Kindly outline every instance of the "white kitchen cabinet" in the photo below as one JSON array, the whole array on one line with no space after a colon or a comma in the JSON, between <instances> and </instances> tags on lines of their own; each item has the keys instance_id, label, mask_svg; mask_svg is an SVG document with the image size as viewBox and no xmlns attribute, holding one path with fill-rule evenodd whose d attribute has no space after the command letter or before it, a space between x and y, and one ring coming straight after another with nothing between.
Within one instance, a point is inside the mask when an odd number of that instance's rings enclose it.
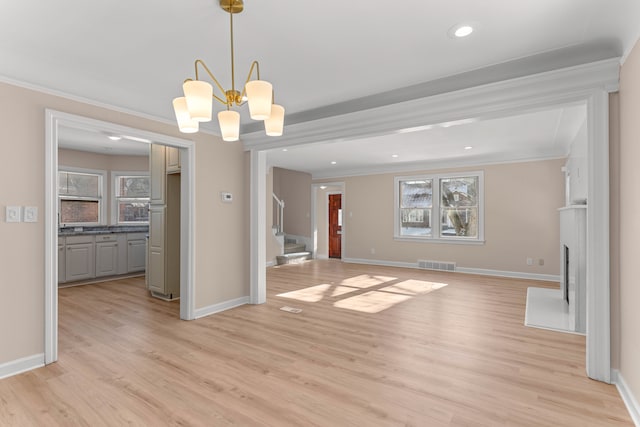
<instances>
[{"instance_id":1,"label":"white kitchen cabinet","mask_svg":"<svg viewBox=\"0 0 640 427\"><path fill-rule=\"evenodd\" d=\"M95 246L95 258L96 266L95 273L96 277L117 275L118 246L117 241L110 241L108 242L97 242Z\"/></svg>"},{"instance_id":2,"label":"white kitchen cabinet","mask_svg":"<svg viewBox=\"0 0 640 427\"><path fill-rule=\"evenodd\" d=\"M150 179L150 204L165 204L166 186L166 147L158 144L151 144L149 161Z\"/></svg>"},{"instance_id":3,"label":"white kitchen cabinet","mask_svg":"<svg viewBox=\"0 0 640 427\"><path fill-rule=\"evenodd\" d=\"M79 280L85 280L95 277L95 260L94 249L95 245L93 236L70 236L66 238L65 261L65 276L67 282Z\"/></svg>"},{"instance_id":4,"label":"white kitchen cabinet","mask_svg":"<svg viewBox=\"0 0 640 427\"><path fill-rule=\"evenodd\" d=\"M119 275L128 273L128 251L127 238L128 234L124 233L116 234L117 238L118 248L117 253L118 251L117 274Z\"/></svg>"},{"instance_id":5,"label":"white kitchen cabinet","mask_svg":"<svg viewBox=\"0 0 640 427\"><path fill-rule=\"evenodd\" d=\"M58 240L58 283L63 283L66 281L65 248L65 237L59 237Z\"/></svg>"},{"instance_id":6,"label":"white kitchen cabinet","mask_svg":"<svg viewBox=\"0 0 640 427\"><path fill-rule=\"evenodd\" d=\"M166 153L166 173L175 173L181 171L181 153L179 148L173 147L165 147Z\"/></svg>"},{"instance_id":7,"label":"white kitchen cabinet","mask_svg":"<svg viewBox=\"0 0 640 427\"><path fill-rule=\"evenodd\" d=\"M149 243L148 247L149 255L149 262L147 270L148 280L148 287L150 291L165 294L165 216L166 208L164 205L160 206L155 206L151 205L149 215Z\"/></svg>"},{"instance_id":8,"label":"white kitchen cabinet","mask_svg":"<svg viewBox=\"0 0 640 427\"><path fill-rule=\"evenodd\" d=\"M149 231L147 277L148 281L148 288L154 296L164 299L171 300L179 297L180 293L180 188L181 176L178 172L171 174L166 174L166 205L150 205L150 226Z\"/></svg>"},{"instance_id":9,"label":"white kitchen cabinet","mask_svg":"<svg viewBox=\"0 0 640 427\"><path fill-rule=\"evenodd\" d=\"M146 237L144 233L131 233L127 235L127 271L128 273L140 271L144 271L146 268Z\"/></svg>"}]
</instances>

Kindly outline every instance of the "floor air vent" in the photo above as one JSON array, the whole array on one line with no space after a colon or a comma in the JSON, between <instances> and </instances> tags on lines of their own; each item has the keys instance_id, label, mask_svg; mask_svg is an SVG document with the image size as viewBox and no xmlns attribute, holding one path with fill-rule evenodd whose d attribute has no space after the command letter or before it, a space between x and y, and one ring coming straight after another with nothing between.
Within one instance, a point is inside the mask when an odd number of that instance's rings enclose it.
<instances>
[{"instance_id":1,"label":"floor air vent","mask_svg":"<svg viewBox=\"0 0 640 427\"><path fill-rule=\"evenodd\" d=\"M455 271L456 267L456 262L448 262L428 260L418 260L418 268L423 269L435 270L446 271Z\"/></svg>"}]
</instances>

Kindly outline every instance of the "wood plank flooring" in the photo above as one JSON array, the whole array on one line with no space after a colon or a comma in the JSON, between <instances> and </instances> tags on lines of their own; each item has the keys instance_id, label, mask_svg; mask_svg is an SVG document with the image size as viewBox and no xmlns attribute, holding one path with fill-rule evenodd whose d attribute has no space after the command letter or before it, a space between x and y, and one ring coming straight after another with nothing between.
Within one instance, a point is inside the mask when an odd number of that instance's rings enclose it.
<instances>
[{"instance_id":1,"label":"wood plank flooring","mask_svg":"<svg viewBox=\"0 0 640 427\"><path fill-rule=\"evenodd\" d=\"M178 320L179 304L150 298L140 278L62 289L59 293L59 362L46 367L0 381L0 426L187 426L633 426L615 387L588 379L585 374L585 337L523 327L527 286L553 286L543 282L348 264L333 259L267 269L268 301L265 305L241 307L191 322ZM298 315L281 310L284 305L304 310Z\"/></svg>"}]
</instances>

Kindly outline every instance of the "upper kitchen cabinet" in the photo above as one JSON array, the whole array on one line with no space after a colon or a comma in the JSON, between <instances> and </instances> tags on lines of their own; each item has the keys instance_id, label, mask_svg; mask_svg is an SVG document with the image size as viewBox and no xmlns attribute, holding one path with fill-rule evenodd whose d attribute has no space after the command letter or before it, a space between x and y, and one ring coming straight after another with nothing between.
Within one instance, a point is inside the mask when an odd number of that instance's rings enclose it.
<instances>
[{"instance_id":1,"label":"upper kitchen cabinet","mask_svg":"<svg viewBox=\"0 0 640 427\"><path fill-rule=\"evenodd\" d=\"M166 155L165 153L166 161L166 173L176 173L181 171L181 152L179 148L173 147L166 147Z\"/></svg>"},{"instance_id":2,"label":"upper kitchen cabinet","mask_svg":"<svg viewBox=\"0 0 640 427\"><path fill-rule=\"evenodd\" d=\"M149 169L150 171L150 204L156 204L161 205L165 204L166 196L166 147L159 144L151 144Z\"/></svg>"}]
</instances>

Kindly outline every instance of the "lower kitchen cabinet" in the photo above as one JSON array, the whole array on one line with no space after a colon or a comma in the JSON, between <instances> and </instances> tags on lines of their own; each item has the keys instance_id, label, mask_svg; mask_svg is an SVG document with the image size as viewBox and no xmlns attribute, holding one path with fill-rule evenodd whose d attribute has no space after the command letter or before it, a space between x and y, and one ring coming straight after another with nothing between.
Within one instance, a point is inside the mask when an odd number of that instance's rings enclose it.
<instances>
[{"instance_id":1,"label":"lower kitchen cabinet","mask_svg":"<svg viewBox=\"0 0 640 427\"><path fill-rule=\"evenodd\" d=\"M109 234L58 236L58 284L91 279L97 277L101 278L145 271L147 262L146 243L146 233L113 233Z\"/></svg>"},{"instance_id":2,"label":"lower kitchen cabinet","mask_svg":"<svg viewBox=\"0 0 640 427\"><path fill-rule=\"evenodd\" d=\"M118 244L116 235L110 235L106 236L96 236L95 253L95 273L96 277L116 275L118 272Z\"/></svg>"},{"instance_id":3,"label":"lower kitchen cabinet","mask_svg":"<svg viewBox=\"0 0 640 427\"><path fill-rule=\"evenodd\" d=\"M127 271L130 272L145 271L146 267L146 234L138 233L127 234Z\"/></svg>"},{"instance_id":4,"label":"lower kitchen cabinet","mask_svg":"<svg viewBox=\"0 0 640 427\"><path fill-rule=\"evenodd\" d=\"M95 266L94 243L93 236L70 236L66 238L65 261L65 276L67 282L79 280L85 280L95 277Z\"/></svg>"},{"instance_id":5,"label":"lower kitchen cabinet","mask_svg":"<svg viewBox=\"0 0 640 427\"><path fill-rule=\"evenodd\" d=\"M66 267L65 258L66 260L65 251L65 237L59 237L58 242L58 283L64 283L66 280Z\"/></svg>"}]
</instances>

